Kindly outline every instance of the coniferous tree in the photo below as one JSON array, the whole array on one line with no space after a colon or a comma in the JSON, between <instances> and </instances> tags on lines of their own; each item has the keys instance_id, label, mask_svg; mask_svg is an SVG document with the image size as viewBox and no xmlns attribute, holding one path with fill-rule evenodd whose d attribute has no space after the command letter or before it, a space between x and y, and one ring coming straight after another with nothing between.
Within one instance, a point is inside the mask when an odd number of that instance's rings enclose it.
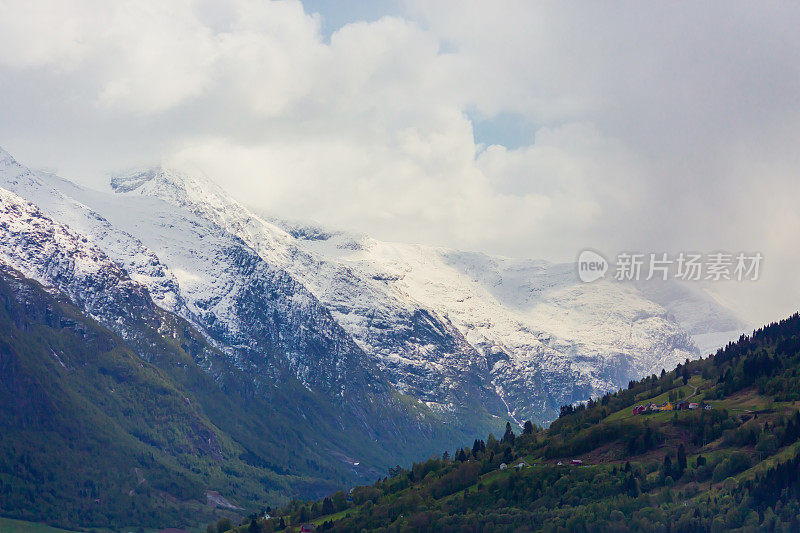
<instances>
[{"instance_id":1,"label":"coniferous tree","mask_svg":"<svg viewBox=\"0 0 800 533\"><path fill-rule=\"evenodd\" d=\"M490 433L487 439L486 445L489 450L493 452L495 452L499 451L499 444L500 444L494 435Z\"/></svg>"},{"instance_id":2,"label":"coniferous tree","mask_svg":"<svg viewBox=\"0 0 800 533\"><path fill-rule=\"evenodd\" d=\"M668 453L664 459L662 466L662 474L664 478L672 476L672 461Z\"/></svg>"},{"instance_id":3,"label":"coniferous tree","mask_svg":"<svg viewBox=\"0 0 800 533\"><path fill-rule=\"evenodd\" d=\"M500 442L504 443L513 444L515 439L515 435L513 432L510 422L507 422L505 432L503 437Z\"/></svg>"},{"instance_id":4,"label":"coniferous tree","mask_svg":"<svg viewBox=\"0 0 800 533\"><path fill-rule=\"evenodd\" d=\"M678 472L678 477L682 476L684 472L687 467L687 458L686 451L685 447L683 443L681 443L678 448L677 452Z\"/></svg>"},{"instance_id":5,"label":"coniferous tree","mask_svg":"<svg viewBox=\"0 0 800 533\"><path fill-rule=\"evenodd\" d=\"M477 458L481 450L480 441L477 439L475 439L471 452L473 457Z\"/></svg>"},{"instance_id":6,"label":"coniferous tree","mask_svg":"<svg viewBox=\"0 0 800 533\"><path fill-rule=\"evenodd\" d=\"M469 462L450 464L437 459L415 464L408 476L370 486L370 497L359 496L336 511L348 510L335 529L332 522L321 524L320 530L360 531L377 529L456 530L478 530L478 524L486 524L486 530L530 528L534 530L572 531L578 529L617 530L621 521L628 516L631 531L669 530L680 531L800 531L800 479L796 474L800 466L800 456L776 458L773 469L755 474L755 478L734 483L732 478L752 465L752 445L765 457L800 438L800 415L788 416L771 409L747 421L748 415L732 414L716 400L753 385L758 394L777 402L800 401L800 316L790 332L773 326L730 345L708 359L684 364L661 379L654 376L630 383L629 390L606 394L602 398L571 409L534 439L513 442L504 436L501 443L492 437L488 446L478 441L453 453L459 457L463 451ZM629 448L624 466L607 469L516 469L480 480L481 474L497 469L498 463L528 455L556 459L581 455L615 440ZM608 415L662 394L682 386L680 380L694 374L703 376L699 398L714 405L714 410L674 413L670 416L638 417L630 421L607 419ZM720 439L712 460L697 455L695 472L687 477L689 445L682 440L687 432L693 447ZM651 454L635 457L661 444L671 447L670 454L655 462ZM724 494L715 489L695 491L694 484L711 481L723 483ZM297 502L284 513L295 518L303 502ZM726 455L725 448L743 448L748 450ZM662 483L652 482L654 469ZM462 490L477 485L477 491Z\"/></svg>"}]
</instances>

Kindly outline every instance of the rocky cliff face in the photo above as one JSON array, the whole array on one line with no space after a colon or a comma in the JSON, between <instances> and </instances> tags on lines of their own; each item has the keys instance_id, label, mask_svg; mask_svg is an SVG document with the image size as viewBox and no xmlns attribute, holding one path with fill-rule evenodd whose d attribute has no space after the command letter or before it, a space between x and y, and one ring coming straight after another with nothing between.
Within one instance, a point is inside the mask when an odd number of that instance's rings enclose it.
<instances>
[{"instance_id":1,"label":"rocky cliff face","mask_svg":"<svg viewBox=\"0 0 800 533\"><path fill-rule=\"evenodd\" d=\"M85 312L97 320L104 323L121 336L133 340L139 321L154 323L158 320L156 308L150 299L146 287L130 279L125 270L115 263L98 247L85 238L72 232L66 227L47 218L39 208L8 190L0 189L0 262L51 288L56 292L64 293Z\"/></svg>"},{"instance_id":2,"label":"rocky cliff face","mask_svg":"<svg viewBox=\"0 0 800 533\"><path fill-rule=\"evenodd\" d=\"M196 363L212 374L222 387L241 395L282 403L279 409L309 423L324 414L326 421L311 428L307 435L340 459L341 468L377 474L390 462L440 449L456 435L465 438L461 429L446 430L447 422L420 403L397 392L372 361L334 319L329 311L304 287L283 270L268 264L243 242L214 225L159 200L148 199L125 211L111 209L107 219L89 204L99 197L50 176L32 173L7 156L0 164L4 185L36 199L41 208L6 189L0 189L0 262L69 297L79 308L135 346L146 361L158 357L157 349L143 332L143 326L177 338L173 312L200 331L209 347L192 351ZM140 239L120 226L139 232Z\"/></svg>"},{"instance_id":3,"label":"rocky cliff face","mask_svg":"<svg viewBox=\"0 0 800 533\"><path fill-rule=\"evenodd\" d=\"M114 178L113 194L86 190L51 175L28 171L7 155L0 159L0 184L37 204L44 212L88 238L152 294L156 304L191 321L261 387L291 378L343 405L366 426L374 423L364 406L376 398L407 397L400 402L420 416L469 433L500 419L549 421L561 406L627 384L628 380L699 355L691 316L716 305L697 295L679 299L631 285L607 281L579 284L572 265L512 259L438 248L382 242L369 237L279 221L256 215L209 181L164 169L153 169ZM731 323L706 327L718 333Z\"/></svg>"},{"instance_id":4,"label":"rocky cliff face","mask_svg":"<svg viewBox=\"0 0 800 533\"><path fill-rule=\"evenodd\" d=\"M475 398L495 416L548 420L561 405L625 385L629 380L698 355L690 319L699 309L726 317L728 323L711 326L716 331L733 330L731 315L698 293L682 299L681 307L670 304L677 300L662 297L671 291L605 281L592 284L579 284L572 264L556 265L541 261L511 259L430 247L381 242L368 237L299 224L289 224L256 215L210 182L168 170L158 169L114 179L112 185L119 194L159 198L211 222L238 237L270 264L278 265L307 287L331 312L333 317L377 363L395 387L454 417L460 411L468 411Z\"/></svg>"}]
</instances>

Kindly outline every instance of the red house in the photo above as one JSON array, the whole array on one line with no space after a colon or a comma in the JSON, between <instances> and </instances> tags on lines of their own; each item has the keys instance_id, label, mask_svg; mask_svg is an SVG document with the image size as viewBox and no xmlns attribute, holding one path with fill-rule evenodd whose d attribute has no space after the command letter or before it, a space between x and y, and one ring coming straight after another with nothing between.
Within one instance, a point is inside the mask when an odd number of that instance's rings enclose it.
<instances>
[{"instance_id":1,"label":"red house","mask_svg":"<svg viewBox=\"0 0 800 533\"><path fill-rule=\"evenodd\" d=\"M574 459L572 460L571 460L570 464L576 466L583 466L583 461L578 459Z\"/></svg>"}]
</instances>

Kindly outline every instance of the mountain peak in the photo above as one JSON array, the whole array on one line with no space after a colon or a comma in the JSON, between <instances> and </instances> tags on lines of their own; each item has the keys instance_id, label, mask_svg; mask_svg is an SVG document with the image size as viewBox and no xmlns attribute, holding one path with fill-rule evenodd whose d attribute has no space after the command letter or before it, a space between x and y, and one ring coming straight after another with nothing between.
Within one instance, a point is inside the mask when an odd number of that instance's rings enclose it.
<instances>
[{"instance_id":1,"label":"mountain peak","mask_svg":"<svg viewBox=\"0 0 800 533\"><path fill-rule=\"evenodd\" d=\"M151 194L162 188L184 189L197 188L220 190L215 183L206 177L187 174L179 170L159 165L144 169L138 169L122 175L112 177L110 185L116 193L126 193L139 190L141 194Z\"/></svg>"},{"instance_id":2,"label":"mountain peak","mask_svg":"<svg viewBox=\"0 0 800 533\"><path fill-rule=\"evenodd\" d=\"M16 163L16 161L11 154L4 150L2 146L0 146L0 163L8 164L12 164Z\"/></svg>"},{"instance_id":3,"label":"mountain peak","mask_svg":"<svg viewBox=\"0 0 800 533\"><path fill-rule=\"evenodd\" d=\"M146 183L150 182L157 179L159 174L164 170L160 167L155 167L147 169L135 171L121 176L115 176L111 178L110 184L115 193L126 193L131 192L139 188Z\"/></svg>"},{"instance_id":4,"label":"mountain peak","mask_svg":"<svg viewBox=\"0 0 800 533\"><path fill-rule=\"evenodd\" d=\"M210 179L204 176L191 175L178 170L162 166L157 166L142 170L138 170L122 175L112 177L110 184L115 193L124 194L137 194L143 196L151 196L174 204L183 206L203 201L213 204L232 201L226 192Z\"/></svg>"}]
</instances>

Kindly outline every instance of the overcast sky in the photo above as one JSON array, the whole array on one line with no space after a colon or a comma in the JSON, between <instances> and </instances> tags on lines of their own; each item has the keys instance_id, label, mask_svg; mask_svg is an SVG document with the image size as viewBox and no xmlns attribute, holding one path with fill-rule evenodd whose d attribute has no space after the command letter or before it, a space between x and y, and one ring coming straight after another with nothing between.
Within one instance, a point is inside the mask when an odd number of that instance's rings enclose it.
<instances>
[{"instance_id":1,"label":"overcast sky","mask_svg":"<svg viewBox=\"0 0 800 533\"><path fill-rule=\"evenodd\" d=\"M761 251L765 257L761 282L720 287L718 292L754 322L775 319L798 308L800 285L800 6L795 2L581 2L285 1L74 1L0 0L0 145L29 166L48 169L95 188L104 187L110 172L161 162L208 175L251 206L273 215L367 232L379 238L562 261L571 260L586 246L613 256L619 251Z\"/></svg>"}]
</instances>

